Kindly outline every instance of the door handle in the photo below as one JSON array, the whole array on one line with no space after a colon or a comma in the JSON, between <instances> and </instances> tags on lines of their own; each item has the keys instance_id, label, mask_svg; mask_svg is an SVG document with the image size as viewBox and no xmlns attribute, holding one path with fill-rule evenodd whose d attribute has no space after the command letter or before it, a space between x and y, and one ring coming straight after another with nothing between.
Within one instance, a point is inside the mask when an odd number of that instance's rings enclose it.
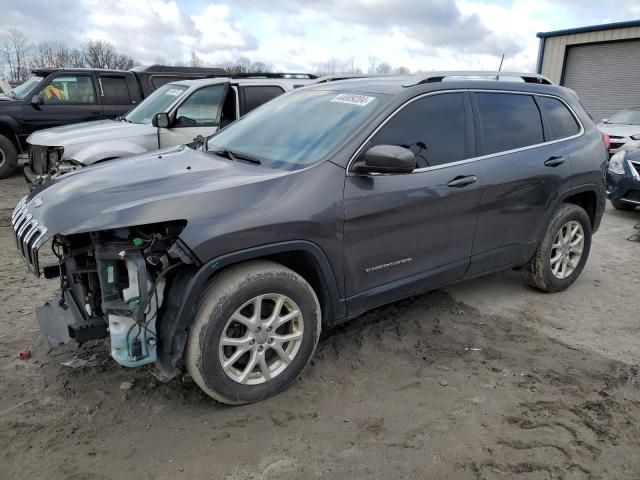
<instances>
[{"instance_id":1,"label":"door handle","mask_svg":"<svg viewBox=\"0 0 640 480\"><path fill-rule=\"evenodd\" d=\"M556 167L564 163L566 159L562 156L552 156L544 162L544 165L550 167Z\"/></svg>"},{"instance_id":2,"label":"door handle","mask_svg":"<svg viewBox=\"0 0 640 480\"><path fill-rule=\"evenodd\" d=\"M447 186L455 188L462 188L469 185L473 184L477 181L477 177L473 175L469 176L460 176L455 178L449 182L448 182Z\"/></svg>"}]
</instances>

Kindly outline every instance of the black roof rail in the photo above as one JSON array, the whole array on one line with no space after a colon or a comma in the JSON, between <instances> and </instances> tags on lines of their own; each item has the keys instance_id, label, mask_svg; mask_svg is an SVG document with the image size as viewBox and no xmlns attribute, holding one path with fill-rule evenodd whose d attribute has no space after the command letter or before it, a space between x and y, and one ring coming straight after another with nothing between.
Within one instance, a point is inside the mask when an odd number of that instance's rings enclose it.
<instances>
[{"instance_id":1,"label":"black roof rail","mask_svg":"<svg viewBox=\"0 0 640 480\"><path fill-rule=\"evenodd\" d=\"M403 84L404 88L429 83L435 83L447 80L476 80L513 81L514 78L518 78L527 83L531 83L553 85L553 83L546 77L542 75L533 73L510 72L496 71L445 71L441 72L431 72L413 75L414 81Z\"/></svg>"},{"instance_id":2,"label":"black roof rail","mask_svg":"<svg viewBox=\"0 0 640 480\"><path fill-rule=\"evenodd\" d=\"M319 77L316 83L326 83L336 81L346 80L350 79L371 78L377 78L405 76L406 75L390 74L333 74Z\"/></svg>"},{"instance_id":3,"label":"black roof rail","mask_svg":"<svg viewBox=\"0 0 640 480\"><path fill-rule=\"evenodd\" d=\"M175 66L163 65L153 64L155 65L138 66L131 69L131 71L137 72L154 73L194 73L206 75L228 75L228 73L225 69L217 67L197 67Z\"/></svg>"},{"instance_id":4,"label":"black roof rail","mask_svg":"<svg viewBox=\"0 0 640 480\"><path fill-rule=\"evenodd\" d=\"M280 72L276 73L268 72L261 73L260 71L255 73L240 73L232 74L226 73L222 76L226 76L232 78L264 78L297 79L316 79L317 76L307 73L285 72Z\"/></svg>"}]
</instances>

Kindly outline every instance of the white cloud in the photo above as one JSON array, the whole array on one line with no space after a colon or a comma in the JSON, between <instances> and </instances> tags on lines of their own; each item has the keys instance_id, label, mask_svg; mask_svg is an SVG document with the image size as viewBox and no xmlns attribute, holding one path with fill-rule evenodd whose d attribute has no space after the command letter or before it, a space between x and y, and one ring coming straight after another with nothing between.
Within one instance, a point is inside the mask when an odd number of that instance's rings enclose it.
<instances>
[{"instance_id":1,"label":"white cloud","mask_svg":"<svg viewBox=\"0 0 640 480\"><path fill-rule=\"evenodd\" d=\"M504 69L531 70L535 67L538 45L537 32L634 18L640 16L640 8L636 0L564 0L560 2L553 0L421 0L307 0L303 2L290 0L217 0L213 3L194 3L176 0L61 0L54 2L43 0L24 0L1 10L0 29L18 27L35 41L61 41L77 47L88 38L109 40L121 51L136 58L143 63L150 63L160 57L169 62L188 60L192 50L210 63L226 61L242 56L272 64L279 69L307 71L332 58L355 58L357 66L366 71L368 55L396 66L402 65L415 70L444 69L496 69L502 52L506 54Z\"/></svg>"}]
</instances>

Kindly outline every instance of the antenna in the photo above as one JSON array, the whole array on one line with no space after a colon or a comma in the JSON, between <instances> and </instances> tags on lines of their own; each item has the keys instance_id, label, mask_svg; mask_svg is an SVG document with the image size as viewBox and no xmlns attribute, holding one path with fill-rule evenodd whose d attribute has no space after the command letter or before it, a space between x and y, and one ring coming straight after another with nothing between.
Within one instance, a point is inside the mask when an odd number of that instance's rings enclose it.
<instances>
[{"instance_id":1,"label":"antenna","mask_svg":"<svg viewBox=\"0 0 640 480\"><path fill-rule=\"evenodd\" d=\"M500 63L498 70L498 72L500 72L502 68L505 55L503 52Z\"/></svg>"}]
</instances>

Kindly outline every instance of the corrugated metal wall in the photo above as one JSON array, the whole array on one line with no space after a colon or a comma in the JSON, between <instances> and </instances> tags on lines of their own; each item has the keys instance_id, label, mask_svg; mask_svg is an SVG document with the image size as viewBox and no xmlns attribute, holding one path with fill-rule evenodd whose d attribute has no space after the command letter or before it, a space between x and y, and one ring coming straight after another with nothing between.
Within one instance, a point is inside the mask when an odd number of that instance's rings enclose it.
<instances>
[{"instance_id":1,"label":"corrugated metal wall","mask_svg":"<svg viewBox=\"0 0 640 480\"><path fill-rule=\"evenodd\" d=\"M555 83L560 83L565 55L565 51L568 45L576 45L580 44L615 40L640 39L640 26L590 32L587 32L546 38L545 43L544 56L542 66L541 73L549 78Z\"/></svg>"},{"instance_id":2,"label":"corrugated metal wall","mask_svg":"<svg viewBox=\"0 0 640 480\"><path fill-rule=\"evenodd\" d=\"M625 108L640 106L640 40L587 45L568 46L565 73L563 84L577 92L584 106L597 122Z\"/></svg>"}]
</instances>

